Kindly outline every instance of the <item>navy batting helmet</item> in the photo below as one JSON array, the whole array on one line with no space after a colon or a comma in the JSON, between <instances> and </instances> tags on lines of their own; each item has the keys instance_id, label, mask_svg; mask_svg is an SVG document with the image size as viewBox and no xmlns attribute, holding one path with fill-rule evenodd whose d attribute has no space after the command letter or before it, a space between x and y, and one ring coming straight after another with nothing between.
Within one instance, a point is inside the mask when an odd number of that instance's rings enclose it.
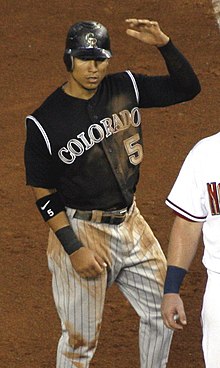
<instances>
[{"instance_id":1,"label":"navy batting helmet","mask_svg":"<svg viewBox=\"0 0 220 368\"><path fill-rule=\"evenodd\" d=\"M111 58L112 54L110 47L110 40L107 29L101 24L97 22L93 21L82 21L84 22L79 22L71 26L68 32L66 40L66 45L64 55L64 62L68 71L72 71L72 65L71 56L83 59L89 60L93 60Z\"/></svg>"}]
</instances>

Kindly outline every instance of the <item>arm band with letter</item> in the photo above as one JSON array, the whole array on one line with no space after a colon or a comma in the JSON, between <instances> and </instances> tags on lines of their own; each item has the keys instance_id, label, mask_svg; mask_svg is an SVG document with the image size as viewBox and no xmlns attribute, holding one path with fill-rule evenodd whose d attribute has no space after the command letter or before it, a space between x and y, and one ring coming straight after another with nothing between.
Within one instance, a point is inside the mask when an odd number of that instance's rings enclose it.
<instances>
[{"instance_id":1,"label":"arm band with letter","mask_svg":"<svg viewBox=\"0 0 220 368\"><path fill-rule=\"evenodd\" d=\"M164 294L171 293L179 293L179 290L183 280L187 272L185 269L175 266L168 265L167 272L164 287Z\"/></svg>"},{"instance_id":2,"label":"arm band with letter","mask_svg":"<svg viewBox=\"0 0 220 368\"><path fill-rule=\"evenodd\" d=\"M36 204L45 222L46 221L47 221L58 214L60 212L65 211L65 207L58 192L54 192L54 193L47 195L41 198L36 201Z\"/></svg>"},{"instance_id":3,"label":"arm band with letter","mask_svg":"<svg viewBox=\"0 0 220 368\"><path fill-rule=\"evenodd\" d=\"M60 229L55 232L56 235L63 247L69 256L70 255L82 247L82 245L77 238L75 234L70 226L67 226Z\"/></svg>"}]
</instances>

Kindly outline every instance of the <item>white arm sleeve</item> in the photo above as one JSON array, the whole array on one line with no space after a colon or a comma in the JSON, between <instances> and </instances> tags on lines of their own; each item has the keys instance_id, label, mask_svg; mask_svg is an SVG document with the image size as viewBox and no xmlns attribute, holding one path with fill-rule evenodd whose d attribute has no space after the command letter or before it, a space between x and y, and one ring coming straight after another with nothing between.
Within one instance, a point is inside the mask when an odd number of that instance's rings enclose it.
<instances>
[{"instance_id":1,"label":"white arm sleeve","mask_svg":"<svg viewBox=\"0 0 220 368\"><path fill-rule=\"evenodd\" d=\"M175 211L180 214L194 221L203 222L206 220L207 214L207 210L205 206L205 188L201 179L202 173L202 157L199 156L195 146L189 153L186 158L182 166L178 176L169 195L168 196L165 203Z\"/></svg>"}]
</instances>

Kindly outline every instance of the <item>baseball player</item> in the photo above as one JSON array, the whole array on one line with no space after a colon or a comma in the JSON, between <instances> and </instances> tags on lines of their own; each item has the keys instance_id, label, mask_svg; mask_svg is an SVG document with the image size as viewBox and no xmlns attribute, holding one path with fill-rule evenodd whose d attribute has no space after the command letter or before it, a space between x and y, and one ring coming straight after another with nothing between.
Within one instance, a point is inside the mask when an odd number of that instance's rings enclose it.
<instances>
[{"instance_id":1,"label":"baseball player","mask_svg":"<svg viewBox=\"0 0 220 368\"><path fill-rule=\"evenodd\" d=\"M220 169L219 165L220 149L220 132L198 142L190 152L186 158L175 183L165 203L177 213L171 232L168 250L168 263L167 274L164 289L164 294L162 306L162 313L166 326L174 330L181 330L187 323L183 302L179 294L179 290L184 277L188 270L196 252L201 233L203 233L204 249L203 262L207 270L208 279L204 296L201 318L203 331L203 340L202 344L203 348L205 363L207 368L220 368L220 291Z\"/></svg>"},{"instance_id":2,"label":"baseball player","mask_svg":"<svg viewBox=\"0 0 220 368\"><path fill-rule=\"evenodd\" d=\"M62 326L62 332L57 351L57 368L88 367L96 349L101 326L106 290L115 281L140 317L140 367L145 368L161 368L166 366L172 333L164 324L161 315L160 308L166 269L166 260L157 240L136 206L135 197L136 186L138 182L140 165L143 159L142 124L140 108L160 107L172 105L193 99L200 92L200 84L190 64L176 48L170 39L160 28L156 21L133 19L128 19L127 34L134 37L147 44L157 47L167 66L168 74L163 76L150 76L132 73L128 71L112 74L107 73L109 63L112 56L109 34L104 26L94 21L82 21L71 26L67 34L64 60L68 73L68 80L51 94L40 107L27 117L27 136L25 148L25 159L27 182L33 189L36 199L36 204L43 218L49 224L48 262L52 277L53 295Z\"/></svg>"}]
</instances>

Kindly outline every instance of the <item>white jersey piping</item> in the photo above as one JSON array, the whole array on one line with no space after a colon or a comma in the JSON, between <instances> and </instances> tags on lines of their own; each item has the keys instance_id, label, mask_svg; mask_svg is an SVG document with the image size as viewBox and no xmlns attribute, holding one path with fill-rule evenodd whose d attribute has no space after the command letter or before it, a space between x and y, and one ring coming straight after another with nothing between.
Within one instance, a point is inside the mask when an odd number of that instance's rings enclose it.
<instances>
[{"instance_id":1,"label":"white jersey piping","mask_svg":"<svg viewBox=\"0 0 220 368\"><path fill-rule=\"evenodd\" d=\"M44 129L37 119L31 115L29 115L25 118L28 119L30 119L34 121L35 125L36 124L40 131L44 139L49 152L52 157L52 152L50 142L48 137Z\"/></svg>"},{"instance_id":2,"label":"white jersey piping","mask_svg":"<svg viewBox=\"0 0 220 368\"><path fill-rule=\"evenodd\" d=\"M135 79L132 73L130 72L132 71L126 70L126 72L129 76L133 84L133 85L135 92L137 103L139 103L139 92L137 84Z\"/></svg>"}]
</instances>

